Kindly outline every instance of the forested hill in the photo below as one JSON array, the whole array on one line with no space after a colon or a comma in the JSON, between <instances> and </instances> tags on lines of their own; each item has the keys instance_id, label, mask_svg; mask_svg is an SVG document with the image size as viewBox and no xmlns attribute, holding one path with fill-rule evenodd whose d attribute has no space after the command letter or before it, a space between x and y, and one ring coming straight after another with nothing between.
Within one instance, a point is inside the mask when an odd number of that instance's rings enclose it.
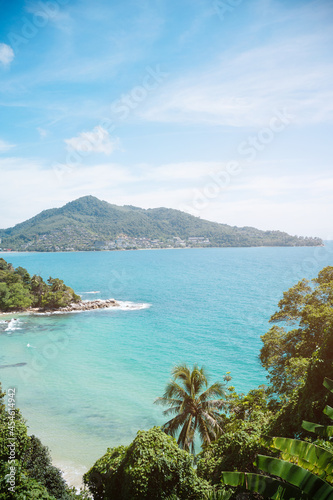
<instances>
[{"instance_id":1,"label":"forested hill","mask_svg":"<svg viewBox=\"0 0 333 500\"><path fill-rule=\"evenodd\" d=\"M145 248L198 247L291 246L317 246L322 244L322 239L316 238L291 236L286 233L278 231L263 231L250 227L234 227L201 219L177 210L164 208L146 209L130 206L117 206L98 199L92 196L85 196L69 203L60 208L46 210L32 218L11 228L0 230L0 248L22 251L55 251Z\"/></svg>"}]
</instances>

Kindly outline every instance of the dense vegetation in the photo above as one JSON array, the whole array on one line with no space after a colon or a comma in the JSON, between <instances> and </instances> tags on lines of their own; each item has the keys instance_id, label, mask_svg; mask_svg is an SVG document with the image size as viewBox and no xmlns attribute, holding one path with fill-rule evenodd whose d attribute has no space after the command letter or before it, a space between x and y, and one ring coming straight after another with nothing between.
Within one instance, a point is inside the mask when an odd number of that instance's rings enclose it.
<instances>
[{"instance_id":1,"label":"dense vegetation","mask_svg":"<svg viewBox=\"0 0 333 500\"><path fill-rule=\"evenodd\" d=\"M263 231L250 227L234 227L205 220L174 209L160 208L146 210L131 206L116 206L91 196L85 196L67 204L59 209L46 210L32 218L12 228L0 230L1 247L29 251L88 250L96 250L95 241L110 241L124 235L128 237L158 239L165 242L170 238L178 237L185 240L190 237L205 237L210 239L210 246L221 247L238 246L313 246L322 244L322 240L318 238L306 238L291 236L286 233L278 231Z\"/></svg>"},{"instance_id":2,"label":"dense vegetation","mask_svg":"<svg viewBox=\"0 0 333 500\"><path fill-rule=\"evenodd\" d=\"M48 449L34 436L28 436L25 422L19 410L14 408L12 394L7 394L8 405L6 410L5 403L5 393L2 392L0 383L0 500L25 500L29 499L52 500L67 500L88 498L83 495L77 495L69 489L62 477L60 470L52 465ZM10 454L9 445L13 446L13 455ZM11 480L14 486L10 484Z\"/></svg>"},{"instance_id":3,"label":"dense vegetation","mask_svg":"<svg viewBox=\"0 0 333 500\"><path fill-rule=\"evenodd\" d=\"M290 395L297 386L302 382L313 353L322 345L326 337L329 326L333 324L333 267L327 267L320 272L317 278L310 282L304 279L283 294L283 298L279 303L279 310L271 317L270 322L283 324L283 327L274 325L262 338L264 345L260 354L260 358L263 365L268 371L271 390L280 397ZM289 328L294 324L297 328Z\"/></svg>"},{"instance_id":4,"label":"dense vegetation","mask_svg":"<svg viewBox=\"0 0 333 500\"><path fill-rule=\"evenodd\" d=\"M193 461L189 453L180 449L174 439L164 433L158 428L154 428L147 431L139 431L133 442L127 447L122 446L108 450L84 476L84 480L96 500L110 499L125 500L159 500L166 499L171 495L175 495L182 500L201 500L209 490L209 483L198 477L193 468Z\"/></svg>"},{"instance_id":5,"label":"dense vegetation","mask_svg":"<svg viewBox=\"0 0 333 500\"><path fill-rule=\"evenodd\" d=\"M315 444L303 440L277 437L262 439L267 448L271 448L275 453L282 452L282 459L275 456L258 455L256 459L256 465L258 469L266 474L256 474L245 472L222 472L221 480L223 484L234 486L258 493L265 498L270 498L280 500L296 499L305 500L333 500L333 444L328 441ZM319 426L315 423L305 421L301 424L303 428L322 437L329 438L333 436L333 426ZM323 385L333 393L333 381L325 378ZM333 421L333 408L327 405L324 412Z\"/></svg>"},{"instance_id":6,"label":"dense vegetation","mask_svg":"<svg viewBox=\"0 0 333 500\"><path fill-rule=\"evenodd\" d=\"M199 497L203 500L207 498L253 498L260 499L270 497L253 492L241 493L251 477L255 486L272 488L279 495L282 488L286 490L284 498L300 498L309 500L313 497L303 493L293 496L295 489L288 487L283 478L282 485L271 478L278 476L279 457L286 458L291 449L279 448L278 443L290 443L285 438L305 438L319 448L320 455L331 457L328 466L333 468L333 445L327 435L319 440L311 435L308 427L302 427L302 420L316 422L315 427L331 423L327 412L323 413L325 406L332 403L332 394L323 387L325 377L333 378L333 267L327 267L311 282L302 281L286 292L279 304L279 309L271 318L271 322L292 320L296 323L294 328L274 327L262 337L263 345L260 355L263 364L268 370L269 388L263 386L252 390L246 395L237 394L233 387L229 387L224 398L220 400L219 415L214 413L213 418L201 422L206 429L207 435L213 429L216 438L203 444L203 450L197 457L196 475L209 485L210 490L200 492ZM164 470L165 477L172 477L170 470L162 469L159 461L163 454L159 446L147 436L145 449L133 454L135 439L130 447L110 449L92 468L85 476L85 481L95 498L102 500L131 497L136 490L117 496L114 489L116 484L125 491L127 484L134 484L127 474L137 474L138 485L142 479L145 486L138 499L167 498L171 491L174 500L183 498L181 491L182 478L172 490L166 488L165 495L155 496L155 481L159 470ZM180 446L189 449L196 429L195 420L200 418L200 394L205 393L206 384L199 368L195 366L191 372L187 367L177 367L173 371L174 378L167 387L164 397L158 399L170 407L167 411L175 416L162 427L167 433L174 434L178 424L179 431L178 440ZM267 436L286 436L281 440L268 443ZM225 471L242 471L243 475L225 476ZM149 468L142 456L150 456L154 466ZM332 474L326 474L326 484L332 483ZM293 456L291 460L295 463L305 459ZM216 411L216 399L212 399L212 411ZM225 486L227 477L234 486ZM265 479L256 484L258 474ZM185 498L192 498L187 490ZM222 393L222 383L217 388ZM326 456L321 450L327 449ZM215 397L215 389L210 396Z\"/></svg>"},{"instance_id":7,"label":"dense vegetation","mask_svg":"<svg viewBox=\"0 0 333 500\"><path fill-rule=\"evenodd\" d=\"M3 258L0 258L0 311L13 311L24 310L32 307L49 310L67 306L71 303L81 301L80 297L69 287L65 285L63 281L57 278L49 278L46 284L40 276L34 275L31 277L27 270L21 267L14 268L11 264L6 262Z\"/></svg>"},{"instance_id":8,"label":"dense vegetation","mask_svg":"<svg viewBox=\"0 0 333 500\"><path fill-rule=\"evenodd\" d=\"M172 380L167 386L164 396L157 400L170 407L165 411L173 417L163 427L140 432L130 445L109 449L84 476L84 481L95 500L186 500L273 499L332 500L333 496L333 407L333 350L333 267L326 267L311 283L303 280L286 292L279 304L279 309L270 320L287 324L281 327L273 326L262 338L263 344L259 358L268 371L269 387L261 386L245 395L237 393L234 387L225 387L225 383L215 383L209 387L205 371L195 365L192 370L185 365L175 367ZM67 489L56 469L52 467L47 451L35 437L27 437L26 428L19 411L15 409L16 433L18 451L17 464L18 482L17 495L26 493L26 498L64 499L73 498L74 493ZM5 446L7 436L5 426L8 415L3 405L3 394L0 394L0 477L0 499L12 498L5 493L8 451ZM195 457L189 453L197 430L201 436L203 444L201 453ZM178 441L167 433L178 436Z\"/></svg>"}]
</instances>

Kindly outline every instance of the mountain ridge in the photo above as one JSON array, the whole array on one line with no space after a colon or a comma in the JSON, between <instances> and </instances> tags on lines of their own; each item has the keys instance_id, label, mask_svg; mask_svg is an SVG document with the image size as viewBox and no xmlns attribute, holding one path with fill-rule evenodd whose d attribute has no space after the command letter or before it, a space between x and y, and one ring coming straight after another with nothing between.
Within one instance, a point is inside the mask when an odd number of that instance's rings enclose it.
<instances>
[{"instance_id":1,"label":"mountain ridge","mask_svg":"<svg viewBox=\"0 0 333 500\"><path fill-rule=\"evenodd\" d=\"M320 238L292 236L282 231L263 231L250 226L240 227L209 221L177 210L162 207L145 209L128 205L118 206L89 195L72 201L59 208L46 209L33 217L10 228L0 230L1 248L21 251L57 251L123 249L132 248L163 248L205 246L215 247L274 246L316 246L324 244Z\"/></svg>"}]
</instances>

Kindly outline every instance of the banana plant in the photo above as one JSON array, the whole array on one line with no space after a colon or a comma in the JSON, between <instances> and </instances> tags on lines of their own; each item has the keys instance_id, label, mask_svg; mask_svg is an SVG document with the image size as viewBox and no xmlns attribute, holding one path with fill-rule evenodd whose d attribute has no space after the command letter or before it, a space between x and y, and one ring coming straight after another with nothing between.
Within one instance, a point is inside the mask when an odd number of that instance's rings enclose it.
<instances>
[{"instance_id":1,"label":"banana plant","mask_svg":"<svg viewBox=\"0 0 333 500\"><path fill-rule=\"evenodd\" d=\"M258 455L256 464L259 469L276 477L271 477L266 475L237 472L223 472L221 481L225 485L243 488L275 500L333 500L333 487L328 481L333 481L333 454L321 447L305 441L280 437L263 439L267 446L281 452L282 459ZM320 426L307 422L303 422L303 428L325 437L331 437L333 426ZM333 393L333 381L325 377L324 386ZM333 419L333 408L326 406L324 413Z\"/></svg>"},{"instance_id":2,"label":"banana plant","mask_svg":"<svg viewBox=\"0 0 333 500\"><path fill-rule=\"evenodd\" d=\"M333 426L325 426L316 424L311 422L303 421L302 426L306 431L312 432L324 438L329 438L333 436ZM327 378L325 378L323 385L331 392L333 393L333 381ZM333 421L333 408L327 405L324 410L324 414L326 414Z\"/></svg>"}]
</instances>

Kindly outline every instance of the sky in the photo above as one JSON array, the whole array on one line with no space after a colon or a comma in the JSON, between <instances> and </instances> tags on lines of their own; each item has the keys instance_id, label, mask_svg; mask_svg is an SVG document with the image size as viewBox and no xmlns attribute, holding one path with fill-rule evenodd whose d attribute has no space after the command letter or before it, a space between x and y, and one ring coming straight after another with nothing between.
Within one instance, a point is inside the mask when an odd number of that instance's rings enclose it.
<instances>
[{"instance_id":1,"label":"sky","mask_svg":"<svg viewBox=\"0 0 333 500\"><path fill-rule=\"evenodd\" d=\"M10 227L31 217L45 209L57 207L85 195L91 195L115 204L152 208L162 206L181 210L202 218L232 225L282 230L294 235L315 236L333 240L333 199L332 139L333 105L333 2L322 0L52 0L46 1L0 0L0 228Z\"/></svg>"}]
</instances>

